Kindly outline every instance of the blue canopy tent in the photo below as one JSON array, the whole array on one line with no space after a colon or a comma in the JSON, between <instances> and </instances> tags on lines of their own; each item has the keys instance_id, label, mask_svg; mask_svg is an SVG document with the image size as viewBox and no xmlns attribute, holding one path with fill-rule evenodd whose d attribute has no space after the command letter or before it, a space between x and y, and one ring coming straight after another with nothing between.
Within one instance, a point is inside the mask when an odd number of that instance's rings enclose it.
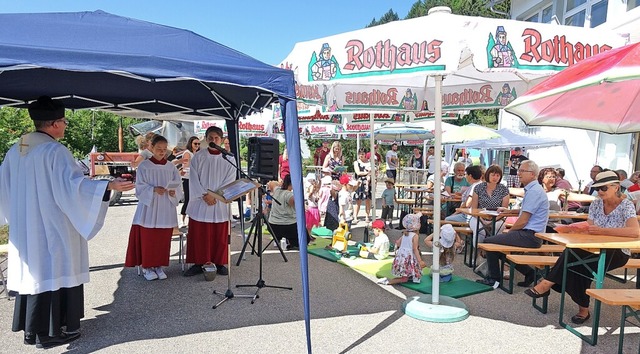
<instances>
[{"instance_id":1,"label":"blue canopy tent","mask_svg":"<svg viewBox=\"0 0 640 354\"><path fill-rule=\"evenodd\" d=\"M101 11L72 13L0 14L0 105L23 108L42 94L63 100L68 109L97 109L131 117L162 119L204 119L215 116L226 118L232 150L238 157L237 121L242 117L277 102L281 104L295 196L297 219L304 220L301 158L293 72L271 66L189 31L114 15ZM304 309L308 351L310 352L310 321L306 247L300 251ZM298 231L303 245L306 231L304 223L298 223Z\"/></svg>"}]
</instances>

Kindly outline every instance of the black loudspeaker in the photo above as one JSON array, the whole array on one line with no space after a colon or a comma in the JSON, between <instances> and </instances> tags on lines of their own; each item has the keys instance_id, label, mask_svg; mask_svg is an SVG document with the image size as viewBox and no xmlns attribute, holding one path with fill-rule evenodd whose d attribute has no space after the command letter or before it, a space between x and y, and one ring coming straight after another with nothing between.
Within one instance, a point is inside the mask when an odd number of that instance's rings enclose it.
<instances>
[{"instance_id":1,"label":"black loudspeaker","mask_svg":"<svg viewBox=\"0 0 640 354\"><path fill-rule=\"evenodd\" d=\"M248 140L248 173L251 178L259 178L262 180L278 180L279 160L279 142L277 139L266 137L250 137Z\"/></svg>"}]
</instances>

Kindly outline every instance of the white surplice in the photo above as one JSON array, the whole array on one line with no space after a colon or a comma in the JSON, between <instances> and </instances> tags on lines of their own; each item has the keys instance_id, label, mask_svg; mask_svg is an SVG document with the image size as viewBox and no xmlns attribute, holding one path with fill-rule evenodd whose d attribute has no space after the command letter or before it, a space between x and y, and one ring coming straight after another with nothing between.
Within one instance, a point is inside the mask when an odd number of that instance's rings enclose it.
<instances>
[{"instance_id":1,"label":"white surplice","mask_svg":"<svg viewBox=\"0 0 640 354\"><path fill-rule=\"evenodd\" d=\"M136 195L139 201L133 220L133 225L139 225L146 228L172 228L178 226L176 208L182 196L182 185L181 178L177 169L173 164L169 162L163 165L154 163L152 160L144 160L140 164L137 170L136 177ZM167 187L170 183L174 184L176 193L172 198L168 193L161 195L154 193L154 187Z\"/></svg>"},{"instance_id":2,"label":"white surplice","mask_svg":"<svg viewBox=\"0 0 640 354\"><path fill-rule=\"evenodd\" d=\"M9 223L8 288L22 294L34 294L77 286L89 282L89 267L87 241L96 235L103 225L108 203L102 201L108 180L94 181L85 177L68 149L47 134L35 132L24 135L9 151L0 167L0 225Z\"/></svg>"},{"instance_id":3,"label":"white surplice","mask_svg":"<svg viewBox=\"0 0 640 354\"><path fill-rule=\"evenodd\" d=\"M187 209L187 213L190 218L202 222L213 222L217 223L229 221L229 212L228 205L219 201L214 205L210 206L206 204L202 198L208 190L215 191L228 184L236 180L236 176L235 161L230 157L226 158L221 154L212 154L205 148L195 153L190 163L190 172L189 185L190 199Z\"/></svg>"}]
</instances>

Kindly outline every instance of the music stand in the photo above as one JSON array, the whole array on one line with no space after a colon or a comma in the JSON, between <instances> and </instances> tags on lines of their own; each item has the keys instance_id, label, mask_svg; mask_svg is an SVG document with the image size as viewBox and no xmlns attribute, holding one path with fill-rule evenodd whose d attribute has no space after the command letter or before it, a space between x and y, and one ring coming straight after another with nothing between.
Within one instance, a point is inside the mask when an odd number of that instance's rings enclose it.
<instances>
[{"instance_id":1,"label":"music stand","mask_svg":"<svg viewBox=\"0 0 640 354\"><path fill-rule=\"evenodd\" d=\"M231 202L241 197L258 188L259 184L247 179L240 179L229 184L216 191L209 191L216 199L227 204L229 212L229 220L231 220L232 215L231 208ZM224 293L213 290L213 294L222 296L223 298L216 304L211 307L215 309L226 301L235 297L244 298L254 298L254 295L246 294L234 294L231 288L231 221L228 221L228 253L227 262L228 266L227 281L228 288Z\"/></svg>"},{"instance_id":2,"label":"music stand","mask_svg":"<svg viewBox=\"0 0 640 354\"><path fill-rule=\"evenodd\" d=\"M252 230L255 226L254 243L252 247L252 255L254 251L259 258L259 280L254 284L236 285L236 288L245 287L257 287L251 302L253 304L258 297L259 299L259 291L264 287L291 290L293 289L290 287L267 285L263 278L263 255L264 251L262 243L262 221L264 221L275 241L275 234L264 216L262 206L262 198L265 186L261 186L258 190L259 197L258 200L258 208L257 213L252 224ZM239 258L236 265L239 265L243 255L249 242L250 233L246 240ZM279 243L280 242L275 242L286 263L288 261ZM255 246L256 238L257 240L257 251ZM279 202L274 199L274 202L280 203Z\"/></svg>"}]
</instances>

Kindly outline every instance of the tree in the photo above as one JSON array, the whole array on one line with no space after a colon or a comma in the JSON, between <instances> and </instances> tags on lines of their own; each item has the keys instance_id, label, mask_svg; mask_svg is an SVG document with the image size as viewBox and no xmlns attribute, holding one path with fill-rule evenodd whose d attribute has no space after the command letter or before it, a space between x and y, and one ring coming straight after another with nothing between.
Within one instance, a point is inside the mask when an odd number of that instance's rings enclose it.
<instances>
[{"instance_id":1,"label":"tree","mask_svg":"<svg viewBox=\"0 0 640 354\"><path fill-rule=\"evenodd\" d=\"M397 13L391 9L386 13L378 20L377 21L374 17L372 20L370 24L365 27L371 27L383 24L390 22L396 21L400 19Z\"/></svg>"},{"instance_id":2,"label":"tree","mask_svg":"<svg viewBox=\"0 0 640 354\"><path fill-rule=\"evenodd\" d=\"M496 12L492 12L489 5L491 1L461 0L418 0L412 6L405 18L406 19L419 17L428 15L428 10L437 6L446 6L451 8L452 13L461 15L472 16L477 16L491 18L507 18L509 17L502 14L508 13L510 9L510 0L506 0L493 6Z\"/></svg>"}]
</instances>

